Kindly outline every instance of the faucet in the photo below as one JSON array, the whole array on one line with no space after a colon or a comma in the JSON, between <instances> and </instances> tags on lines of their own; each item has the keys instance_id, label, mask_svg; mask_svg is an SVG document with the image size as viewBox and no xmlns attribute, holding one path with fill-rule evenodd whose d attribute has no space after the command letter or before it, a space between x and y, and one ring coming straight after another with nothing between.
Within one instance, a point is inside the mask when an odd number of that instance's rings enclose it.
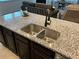
<instances>
[{"instance_id":1,"label":"faucet","mask_svg":"<svg viewBox=\"0 0 79 59\"><path fill-rule=\"evenodd\" d=\"M48 27L46 26L51 24L50 15L49 13L48 15L46 15L45 23L45 27Z\"/></svg>"}]
</instances>

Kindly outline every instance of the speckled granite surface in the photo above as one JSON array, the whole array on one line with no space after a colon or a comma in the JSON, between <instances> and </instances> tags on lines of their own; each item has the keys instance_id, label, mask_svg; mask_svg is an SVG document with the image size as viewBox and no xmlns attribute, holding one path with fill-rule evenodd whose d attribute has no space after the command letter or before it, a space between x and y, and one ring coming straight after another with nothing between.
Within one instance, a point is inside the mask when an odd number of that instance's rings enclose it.
<instances>
[{"instance_id":1,"label":"speckled granite surface","mask_svg":"<svg viewBox=\"0 0 79 59\"><path fill-rule=\"evenodd\" d=\"M79 24L78 24L71 22L66 21L53 18L51 18L51 25L48 26L48 28L58 31L60 34L60 35L57 40L53 40L51 44L37 38L29 35L22 31L21 28L22 28L27 25L31 23L33 23L43 26L45 21L45 16L38 15L36 14L32 14L30 13L28 17L18 17L11 20L4 20L1 16L0 19L0 25L1 25L19 34L30 39L31 40L36 42L50 49L58 52L64 55L66 55L66 56L71 58L72 59L79 59Z\"/></svg>"}]
</instances>

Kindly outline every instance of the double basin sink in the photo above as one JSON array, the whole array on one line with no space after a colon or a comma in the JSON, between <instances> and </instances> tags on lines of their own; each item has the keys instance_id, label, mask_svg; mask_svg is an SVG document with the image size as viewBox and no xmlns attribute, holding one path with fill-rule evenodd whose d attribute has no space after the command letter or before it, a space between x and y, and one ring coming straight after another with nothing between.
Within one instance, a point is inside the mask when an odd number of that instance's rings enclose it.
<instances>
[{"instance_id":1,"label":"double basin sink","mask_svg":"<svg viewBox=\"0 0 79 59\"><path fill-rule=\"evenodd\" d=\"M29 35L36 36L36 37L45 41L49 43L53 41L50 40L57 40L57 39L60 35L60 33L54 30L50 29L46 27L41 26L36 24L30 24L26 26L21 29L23 31L29 34Z\"/></svg>"},{"instance_id":2,"label":"double basin sink","mask_svg":"<svg viewBox=\"0 0 79 59\"><path fill-rule=\"evenodd\" d=\"M23 31L29 34L30 35L34 36L41 40L43 40L49 43L51 43L53 39L54 40L57 40L60 35L60 33L59 32L52 29L49 29L49 28L38 25L34 24L30 24L26 26L21 29ZM55 58L58 59L71 59L64 56L62 56L59 54L57 52Z\"/></svg>"}]
</instances>

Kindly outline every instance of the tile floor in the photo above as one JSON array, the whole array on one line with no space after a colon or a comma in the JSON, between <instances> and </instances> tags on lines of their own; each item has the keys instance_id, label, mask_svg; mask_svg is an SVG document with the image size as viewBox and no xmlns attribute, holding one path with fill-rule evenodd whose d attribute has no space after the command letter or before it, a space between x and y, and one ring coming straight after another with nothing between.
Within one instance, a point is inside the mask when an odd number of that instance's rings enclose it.
<instances>
[{"instance_id":1,"label":"tile floor","mask_svg":"<svg viewBox=\"0 0 79 59\"><path fill-rule=\"evenodd\" d=\"M13 53L8 49L5 47L0 43L0 59L21 59Z\"/></svg>"}]
</instances>

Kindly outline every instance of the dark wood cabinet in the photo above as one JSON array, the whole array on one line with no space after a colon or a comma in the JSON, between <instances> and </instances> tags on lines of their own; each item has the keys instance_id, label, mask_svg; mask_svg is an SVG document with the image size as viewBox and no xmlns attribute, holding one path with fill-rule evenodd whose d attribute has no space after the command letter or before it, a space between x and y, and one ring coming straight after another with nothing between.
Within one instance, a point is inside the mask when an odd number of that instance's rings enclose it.
<instances>
[{"instance_id":1,"label":"dark wood cabinet","mask_svg":"<svg viewBox=\"0 0 79 59\"><path fill-rule=\"evenodd\" d=\"M22 58L20 59L30 59L30 45L29 47L30 43L28 40L28 39L25 38L20 36L21 35L15 35L16 44L17 50L18 55Z\"/></svg>"},{"instance_id":2,"label":"dark wood cabinet","mask_svg":"<svg viewBox=\"0 0 79 59\"><path fill-rule=\"evenodd\" d=\"M3 34L4 38L6 41L6 47L8 47L12 52L16 53L16 49L14 35L13 37L13 32L8 29L3 27L2 30L3 28Z\"/></svg>"},{"instance_id":3,"label":"dark wood cabinet","mask_svg":"<svg viewBox=\"0 0 79 59\"><path fill-rule=\"evenodd\" d=\"M31 59L54 59L55 56L55 52L53 52L46 48L40 45L35 43L31 43Z\"/></svg>"},{"instance_id":4,"label":"dark wood cabinet","mask_svg":"<svg viewBox=\"0 0 79 59\"><path fill-rule=\"evenodd\" d=\"M0 30L0 41L1 43L5 43L2 35L2 32Z\"/></svg>"},{"instance_id":5,"label":"dark wood cabinet","mask_svg":"<svg viewBox=\"0 0 79 59\"><path fill-rule=\"evenodd\" d=\"M0 25L0 43L3 43L1 44L6 45L6 43L3 36L2 27Z\"/></svg>"}]
</instances>

